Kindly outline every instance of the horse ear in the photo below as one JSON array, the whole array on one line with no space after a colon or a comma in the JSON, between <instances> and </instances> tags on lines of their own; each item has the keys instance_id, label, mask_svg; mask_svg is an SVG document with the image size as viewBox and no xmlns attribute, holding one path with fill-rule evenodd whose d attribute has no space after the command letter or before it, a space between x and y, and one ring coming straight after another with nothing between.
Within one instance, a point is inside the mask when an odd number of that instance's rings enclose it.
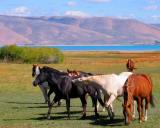
<instances>
[{"instance_id":1,"label":"horse ear","mask_svg":"<svg viewBox=\"0 0 160 128\"><path fill-rule=\"evenodd\" d=\"M39 65L38 64L34 64L31 66L35 67Z\"/></svg>"}]
</instances>

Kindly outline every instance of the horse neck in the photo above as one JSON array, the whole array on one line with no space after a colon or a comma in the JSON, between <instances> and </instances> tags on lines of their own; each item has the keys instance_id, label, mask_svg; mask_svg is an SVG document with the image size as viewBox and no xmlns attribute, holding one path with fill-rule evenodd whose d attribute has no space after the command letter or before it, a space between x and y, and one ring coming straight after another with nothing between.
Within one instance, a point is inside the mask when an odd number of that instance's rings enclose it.
<instances>
[{"instance_id":1,"label":"horse neck","mask_svg":"<svg viewBox=\"0 0 160 128\"><path fill-rule=\"evenodd\" d=\"M119 80L123 85L125 82L131 74L134 74L131 72L123 72L118 75Z\"/></svg>"}]
</instances>

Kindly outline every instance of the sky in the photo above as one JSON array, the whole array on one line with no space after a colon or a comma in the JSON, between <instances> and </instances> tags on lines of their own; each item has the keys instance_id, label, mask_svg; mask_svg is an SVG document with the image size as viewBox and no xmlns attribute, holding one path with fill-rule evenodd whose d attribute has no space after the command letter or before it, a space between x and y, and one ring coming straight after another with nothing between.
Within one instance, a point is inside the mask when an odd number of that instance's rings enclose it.
<instances>
[{"instance_id":1,"label":"sky","mask_svg":"<svg viewBox=\"0 0 160 128\"><path fill-rule=\"evenodd\" d=\"M112 17L126 19L136 19L142 21L146 23L160 23L160 0L0 0L0 15L4 15L25 16L55 16L70 16L91 17L96 16L101 17Z\"/></svg>"}]
</instances>

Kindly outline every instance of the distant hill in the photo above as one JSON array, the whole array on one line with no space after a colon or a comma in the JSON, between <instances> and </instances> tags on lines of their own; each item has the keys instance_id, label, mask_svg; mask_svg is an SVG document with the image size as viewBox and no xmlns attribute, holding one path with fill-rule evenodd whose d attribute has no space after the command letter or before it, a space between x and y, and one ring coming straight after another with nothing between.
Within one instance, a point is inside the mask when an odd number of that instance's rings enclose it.
<instances>
[{"instance_id":1,"label":"distant hill","mask_svg":"<svg viewBox=\"0 0 160 128\"><path fill-rule=\"evenodd\" d=\"M160 24L150 24L156 27L160 28Z\"/></svg>"},{"instance_id":2,"label":"distant hill","mask_svg":"<svg viewBox=\"0 0 160 128\"><path fill-rule=\"evenodd\" d=\"M121 19L106 17L87 17L89 18L75 17L58 16L48 17L26 17L6 16L0 15L0 45L11 44L22 44L45 45L111 45L109 44L116 45L121 45L130 44L134 45L139 44L156 44L160 39L160 26L158 25L145 24L145 23L132 19Z\"/></svg>"}]
</instances>

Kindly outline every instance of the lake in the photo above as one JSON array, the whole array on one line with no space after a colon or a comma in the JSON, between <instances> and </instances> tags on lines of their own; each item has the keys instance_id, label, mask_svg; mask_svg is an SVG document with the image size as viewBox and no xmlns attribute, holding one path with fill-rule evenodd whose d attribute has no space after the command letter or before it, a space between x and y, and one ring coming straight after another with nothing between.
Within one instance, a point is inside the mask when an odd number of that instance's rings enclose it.
<instances>
[{"instance_id":1,"label":"lake","mask_svg":"<svg viewBox=\"0 0 160 128\"><path fill-rule=\"evenodd\" d=\"M81 46L65 45L58 45L56 46L46 46L44 47L58 48L63 51L160 51L160 45L137 45L133 46L135 45L131 46L130 45L128 46L104 46L100 45L96 46L89 46L91 45L85 46ZM41 46L33 46L36 47L43 47Z\"/></svg>"}]
</instances>

